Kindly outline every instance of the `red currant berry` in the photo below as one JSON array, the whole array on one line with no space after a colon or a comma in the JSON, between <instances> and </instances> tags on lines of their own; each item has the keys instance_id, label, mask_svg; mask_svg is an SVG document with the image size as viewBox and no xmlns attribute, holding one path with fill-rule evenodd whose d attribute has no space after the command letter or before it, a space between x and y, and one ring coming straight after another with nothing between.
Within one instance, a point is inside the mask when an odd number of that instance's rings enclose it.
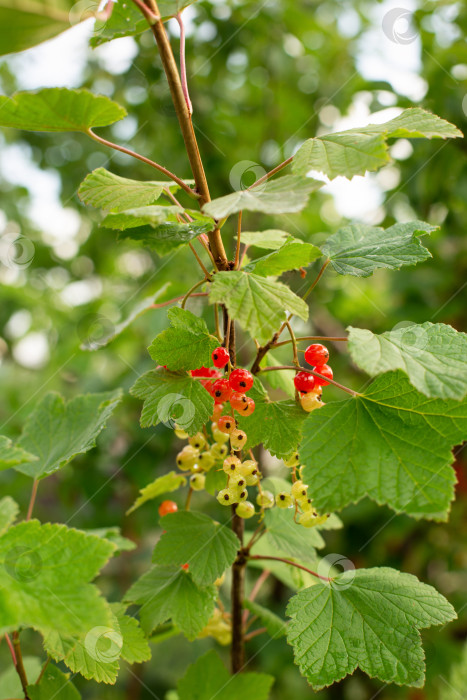
<instances>
[{"instance_id":1,"label":"red currant berry","mask_svg":"<svg viewBox=\"0 0 467 700\"><path fill-rule=\"evenodd\" d=\"M213 395L216 403L222 403L229 400L231 395L232 391L231 387L227 378L221 378L223 379L218 379L212 384Z\"/></svg>"},{"instance_id":2,"label":"red currant berry","mask_svg":"<svg viewBox=\"0 0 467 700\"><path fill-rule=\"evenodd\" d=\"M213 377L217 378L221 376L217 370L213 368L207 368L203 366L202 368L195 369L190 372L193 377L199 377L208 378Z\"/></svg>"},{"instance_id":3,"label":"red currant berry","mask_svg":"<svg viewBox=\"0 0 467 700\"><path fill-rule=\"evenodd\" d=\"M208 379L200 380L201 385L206 389L211 396L214 396L213 389L213 380Z\"/></svg>"},{"instance_id":4,"label":"red currant berry","mask_svg":"<svg viewBox=\"0 0 467 700\"><path fill-rule=\"evenodd\" d=\"M329 357L329 351L324 345L320 344L312 344L306 348L304 355L306 362L312 366L320 365L324 365L328 361Z\"/></svg>"},{"instance_id":5,"label":"red currant berry","mask_svg":"<svg viewBox=\"0 0 467 700\"><path fill-rule=\"evenodd\" d=\"M248 397L244 394L239 392L233 392L230 399L230 403L233 409L242 412L247 405L248 401Z\"/></svg>"},{"instance_id":6,"label":"red currant berry","mask_svg":"<svg viewBox=\"0 0 467 700\"><path fill-rule=\"evenodd\" d=\"M236 369L231 372L229 379L230 386L234 392L244 393L250 390L253 385L253 377L251 373L247 370L243 369Z\"/></svg>"},{"instance_id":7,"label":"red currant berry","mask_svg":"<svg viewBox=\"0 0 467 700\"><path fill-rule=\"evenodd\" d=\"M218 421L217 425L219 430L224 433L229 434L236 429L236 421L230 416L222 416Z\"/></svg>"},{"instance_id":8,"label":"red currant berry","mask_svg":"<svg viewBox=\"0 0 467 700\"><path fill-rule=\"evenodd\" d=\"M178 508L177 504L173 501L169 500L164 500L160 505L158 509L159 515L162 517L171 513L177 512Z\"/></svg>"},{"instance_id":9,"label":"red currant berry","mask_svg":"<svg viewBox=\"0 0 467 700\"><path fill-rule=\"evenodd\" d=\"M333 372L331 368L326 364L322 365L314 366L314 370L318 373L329 379L333 379ZM315 377L315 384L319 386L326 386L330 383L322 379L318 378L320 377Z\"/></svg>"},{"instance_id":10,"label":"red currant berry","mask_svg":"<svg viewBox=\"0 0 467 700\"><path fill-rule=\"evenodd\" d=\"M213 351L212 356L213 363L215 367L220 368L224 367L228 362L230 358L229 352L225 347L219 346Z\"/></svg>"},{"instance_id":11,"label":"red currant berry","mask_svg":"<svg viewBox=\"0 0 467 700\"><path fill-rule=\"evenodd\" d=\"M223 410L225 406L221 403L214 405L213 413L211 417L211 421L215 423L217 423L217 422L222 415Z\"/></svg>"},{"instance_id":12,"label":"red currant berry","mask_svg":"<svg viewBox=\"0 0 467 700\"><path fill-rule=\"evenodd\" d=\"M245 416L249 416L250 415L254 412L255 408L255 403L253 399L249 397L247 397L247 402L239 412L243 415Z\"/></svg>"},{"instance_id":13,"label":"red currant berry","mask_svg":"<svg viewBox=\"0 0 467 700\"><path fill-rule=\"evenodd\" d=\"M315 385L315 377L311 374L305 371L301 371L296 374L294 378L294 385L298 391L306 393L312 391Z\"/></svg>"}]
</instances>

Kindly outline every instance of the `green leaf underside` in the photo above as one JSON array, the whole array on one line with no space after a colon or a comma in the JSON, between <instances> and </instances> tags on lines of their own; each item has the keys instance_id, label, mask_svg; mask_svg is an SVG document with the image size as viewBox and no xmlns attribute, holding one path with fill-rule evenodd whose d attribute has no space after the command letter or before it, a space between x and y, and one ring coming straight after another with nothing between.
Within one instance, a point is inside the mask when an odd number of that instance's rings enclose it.
<instances>
[{"instance_id":1,"label":"green leaf underside","mask_svg":"<svg viewBox=\"0 0 467 700\"><path fill-rule=\"evenodd\" d=\"M146 311L151 308L158 299L165 294L171 283L167 282L159 290L138 302L133 308L127 317L119 323L112 325L109 320L102 317L96 316L92 323L86 330L86 339L80 346L80 350L90 351L94 351L109 344L124 331L140 316Z\"/></svg>"},{"instance_id":2,"label":"green leaf underside","mask_svg":"<svg viewBox=\"0 0 467 700\"><path fill-rule=\"evenodd\" d=\"M110 626L95 627L84 636L70 635L64 635L57 632L52 632L46 637L44 645L47 652L56 661L63 661L73 673L79 673L88 680L92 679L96 681L111 684L115 683L120 666L119 659L122 658L130 663L140 662L149 660L151 656L149 646L143 632L135 618L125 615L125 606L119 603L115 603L110 606L112 617Z\"/></svg>"},{"instance_id":3,"label":"green leaf underside","mask_svg":"<svg viewBox=\"0 0 467 700\"><path fill-rule=\"evenodd\" d=\"M49 88L44 88L35 92L27 92L17 93L11 97L0 96L0 126L32 131L69 132L85 132L90 128L110 125L126 116L126 110L106 96L96 95L85 89Z\"/></svg>"},{"instance_id":4,"label":"green leaf underside","mask_svg":"<svg viewBox=\"0 0 467 700\"><path fill-rule=\"evenodd\" d=\"M195 639L206 625L213 614L217 590L215 586L200 587L195 584L189 572L175 566L167 567L155 565L130 588L125 597L126 602L140 605L140 617L142 627L148 635L158 626L170 620L179 628L188 639Z\"/></svg>"},{"instance_id":5,"label":"green leaf underside","mask_svg":"<svg viewBox=\"0 0 467 700\"><path fill-rule=\"evenodd\" d=\"M140 494L131 508L127 511L126 515L128 515L145 503L158 497L163 494L177 490L181 487L186 485L186 479L183 475L177 474L174 470L158 478L140 490Z\"/></svg>"},{"instance_id":6,"label":"green leaf underside","mask_svg":"<svg viewBox=\"0 0 467 700\"><path fill-rule=\"evenodd\" d=\"M211 354L219 344L218 339L210 334L207 326L204 320L187 310L177 307L172 307L167 314L171 327L159 334L148 348L150 356L158 364L167 366L170 370L195 369L212 364Z\"/></svg>"},{"instance_id":7,"label":"green leaf underside","mask_svg":"<svg viewBox=\"0 0 467 700\"><path fill-rule=\"evenodd\" d=\"M49 392L28 417L18 444L25 449L32 451L39 456L38 461L18 465L15 469L35 479L41 479L53 473L64 466L79 454L85 453L95 446L96 438L105 426L108 419L121 399L121 390L98 394L90 394L78 396L66 403L59 394Z\"/></svg>"},{"instance_id":8,"label":"green leaf underside","mask_svg":"<svg viewBox=\"0 0 467 700\"><path fill-rule=\"evenodd\" d=\"M266 536L271 545L281 552L288 556L300 559L306 561L315 561L317 557L315 549L324 547L325 543L319 531L315 528L305 528L294 521L294 508L286 509L272 508L266 512L264 520L267 530Z\"/></svg>"},{"instance_id":9,"label":"green leaf underside","mask_svg":"<svg viewBox=\"0 0 467 700\"><path fill-rule=\"evenodd\" d=\"M264 674L245 672L231 676L218 656L215 651L211 650L198 659L194 664L189 667L184 677L180 679L177 685L179 700L267 700L274 680L272 676Z\"/></svg>"},{"instance_id":10,"label":"green leaf underside","mask_svg":"<svg viewBox=\"0 0 467 700\"><path fill-rule=\"evenodd\" d=\"M420 635L418 630L448 622L456 617L455 611L445 598L432 587L418 581L416 577L385 567L347 571L336 577L331 585L321 581L295 595L289 602L287 613L292 619L288 626L287 639L294 649L295 662L316 691L354 672L357 666L371 677L376 677L385 682L419 687L423 685L425 667Z\"/></svg>"},{"instance_id":11,"label":"green leaf underside","mask_svg":"<svg viewBox=\"0 0 467 700\"><path fill-rule=\"evenodd\" d=\"M140 181L121 177L101 167L89 173L79 187L78 194L81 200L87 204L111 212L120 212L130 209L153 205L161 196L164 188L168 188L174 194L180 187L177 183L170 181Z\"/></svg>"},{"instance_id":12,"label":"green leaf underside","mask_svg":"<svg viewBox=\"0 0 467 700\"><path fill-rule=\"evenodd\" d=\"M182 566L187 563L194 582L200 585L208 585L212 583L224 573L227 568L231 566L235 559L240 545L238 538L226 525L220 525L204 514L186 511L181 511L164 516L160 522L164 531L155 548L153 555L153 562L163 566L177 565Z\"/></svg>"},{"instance_id":13,"label":"green leaf underside","mask_svg":"<svg viewBox=\"0 0 467 700\"><path fill-rule=\"evenodd\" d=\"M3 573L0 582L0 635L22 627L32 627L44 636L54 632L67 635L85 635L93 628L100 625L108 627L111 623L111 615L107 604L91 581L112 555L116 547L106 540L56 524L41 524L35 519L12 527L0 537L0 567Z\"/></svg>"},{"instance_id":14,"label":"green leaf underside","mask_svg":"<svg viewBox=\"0 0 467 700\"><path fill-rule=\"evenodd\" d=\"M462 700L465 689L467 686L467 645L465 642L464 644L462 656L459 662L452 667L448 680L442 676L440 676L439 690L439 700Z\"/></svg>"},{"instance_id":15,"label":"green leaf underside","mask_svg":"<svg viewBox=\"0 0 467 700\"><path fill-rule=\"evenodd\" d=\"M430 399L416 391L402 372L398 371L379 376L362 395L327 405L309 415L304 424L304 437L300 450L300 458L304 465L303 478L310 488L318 512L338 510L367 496L379 503L388 505L397 512L405 512L413 517L446 520L454 491L455 475L451 465L453 458L451 448L467 439L467 401Z\"/></svg>"},{"instance_id":16,"label":"green leaf underside","mask_svg":"<svg viewBox=\"0 0 467 700\"><path fill-rule=\"evenodd\" d=\"M10 439L4 436L0 436L0 471L2 471L14 467L21 464L33 462L38 459L35 455L23 449L19 446L14 445Z\"/></svg>"},{"instance_id":17,"label":"green leaf underside","mask_svg":"<svg viewBox=\"0 0 467 700\"><path fill-rule=\"evenodd\" d=\"M220 272L215 275L209 294L210 303L224 303L233 319L237 320L242 327L261 342L267 342L278 327L286 318L286 312L293 313L304 320L308 318L308 305L289 289L285 284L253 274L240 271L230 272Z\"/></svg>"},{"instance_id":18,"label":"green leaf underside","mask_svg":"<svg viewBox=\"0 0 467 700\"><path fill-rule=\"evenodd\" d=\"M355 363L372 377L392 370L401 369L407 374L410 382L418 391L430 397L461 399L467 394L467 335L457 331L448 325L427 323L415 324L402 327L377 335L368 330L348 327L349 337L348 348Z\"/></svg>"},{"instance_id":19,"label":"green leaf underside","mask_svg":"<svg viewBox=\"0 0 467 700\"><path fill-rule=\"evenodd\" d=\"M153 250L160 256L166 255L175 251L195 238L212 230L212 223L210 219L209 222L195 221L186 224L182 223L167 221L154 227L146 226L131 228L119 233L118 238L119 241L130 239L141 243Z\"/></svg>"},{"instance_id":20,"label":"green leaf underside","mask_svg":"<svg viewBox=\"0 0 467 700\"><path fill-rule=\"evenodd\" d=\"M248 437L246 449L250 449L261 444L274 455L280 458L289 456L297 447L302 437L302 427L307 415L294 400L271 401L257 378L254 385L248 395L255 400L255 412L247 417L238 416L239 428L245 431Z\"/></svg>"},{"instance_id":21,"label":"green leaf underside","mask_svg":"<svg viewBox=\"0 0 467 700\"><path fill-rule=\"evenodd\" d=\"M152 205L148 206L142 206L109 213L102 221L101 226L112 229L122 231L143 226L149 226L154 229L160 224L165 223L167 219L183 213L183 208L176 205Z\"/></svg>"},{"instance_id":22,"label":"green leaf underside","mask_svg":"<svg viewBox=\"0 0 467 700\"><path fill-rule=\"evenodd\" d=\"M403 111L398 117L382 124L373 124L363 127L309 139L300 148L294 158L292 166L293 172L304 175L312 169L323 173L332 179L340 175L350 179L355 175L364 175L366 171L374 171L390 162L387 143L387 139L400 138L459 138L463 134L452 124L420 108L411 108Z\"/></svg>"},{"instance_id":23,"label":"green leaf underside","mask_svg":"<svg viewBox=\"0 0 467 700\"><path fill-rule=\"evenodd\" d=\"M295 389L293 381L295 374L295 370L282 370L280 371L273 371L263 374L261 379L274 389L281 389L289 398L294 399L295 397ZM274 366L282 366L282 362L273 353L269 352L263 359L260 364L261 367Z\"/></svg>"},{"instance_id":24,"label":"green leaf underside","mask_svg":"<svg viewBox=\"0 0 467 700\"><path fill-rule=\"evenodd\" d=\"M241 242L244 244L267 250L276 250L282 247L290 236L290 234L280 230L272 229L255 232L249 232L245 231L241 233Z\"/></svg>"},{"instance_id":25,"label":"green leaf underside","mask_svg":"<svg viewBox=\"0 0 467 700\"><path fill-rule=\"evenodd\" d=\"M105 11L98 15L95 24L93 37L90 42L92 47L98 46L108 41L125 36L134 36L143 32L149 28L149 24L140 11L133 2L124 3L120 0L114 4L110 17L107 17ZM159 11L163 20L167 20L174 16L183 9L198 0L163 0L158 3Z\"/></svg>"},{"instance_id":26,"label":"green leaf underside","mask_svg":"<svg viewBox=\"0 0 467 700\"><path fill-rule=\"evenodd\" d=\"M435 231L438 227L418 221L396 224L387 229L360 224L345 226L328 239L321 249L323 254L329 258L333 267L339 274L363 277L369 277L377 268L384 268L396 270L405 265L414 265L431 257L431 253L422 244L418 236Z\"/></svg>"},{"instance_id":27,"label":"green leaf underside","mask_svg":"<svg viewBox=\"0 0 467 700\"><path fill-rule=\"evenodd\" d=\"M20 680L14 665L12 663L4 672L0 673L0 700L10 700L13 698L19 698L23 697L23 693ZM28 681L33 684L41 672L43 663L41 659L37 657L23 656L23 663Z\"/></svg>"},{"instance_id":28,"label":"green leaf underside","mask_svg":"<svg viewBox=\"0 0 467 700\"><path fill-rule=\"evenodd\" d=\"M309 195L314 191L322 187L324 182L292 175L288 175L265 182L255 188L238 191L214 200L204 205L203 211L215 219L222 219L242 210L253 211L271 214L296 213L304 209L308 202Z\"/></svg>"},{"instance_id":29,"label":"green leaf underside","mask_svg":"<svg viewBox=\"0 0 467 700\"><path fill-rule=\"evenodd\" d=\"M13 524L17 517L19 512L19 506L13 498L9 496L4 496L0 501L0 535L2 534Z\"/></svg>"},{"instance_id":30,"label":"green leaf underside","mask_svg":"<svg viewBox=\"0 0 467 700\"><path fill-rule=\"evenodd\" d=\"M70 12L75 0L55 0L53 5L44 0L28 0L28 2L18 2L18 0L0 0L0 26L9 30L2 32L2 40L0 46L0 55L22 51L45 41L70 28ZM82 12L83 20L88 13Z\"/></svg>"},{"instance_id":31,"label":"green leaf underside","mask_svg":"<svg viewBox=\"0 0 467 700\"><path fill-rule=\"evenodd\" d=\"M72 682L69 674L63 673L60 669L49 663L39 683L29 685L27 688L28 697L32 700L69 700L80 700L81 696Z\"/></svg>"},{"instance_id":32,"label":"green leaf underside","mask_svg":"<svg viewBox=\"0 0 467 700\"><path fill-rule=\"evenodd\" d=\"M270 636L275 639L285 636L287 628L287 623L277 615L266 608L253 601L247 600L244 601L244 607L257 617L266 628L269 635Z\"/></svg>"},{"instance_id":33,"label":"green leaf underside","mask_svg":"<svg viewBox=\"0 0 467 700\"><path fill-rule=\"evenodd\" d=\"M186 374L175 374L163 369L149 371L141 376L131 388L130 393L144 401L140 422L142 427L148 427L163 422L171 425L175 422L182 428L191 435L201 430L212 414L214 401L198 380L191 377Z\"/></svg>"},{"instance_id":34,"label":"green leaf underside","mask_svg":"<svg viewBox=\"0 0 467 700\"><path fill-rule=\"evenodd\" d=\"M244 271L250 271L262 276L272 276L279 275L286 271L306 267L312 262L322 255L321 251L316 246L291 237L289 237L283 246L276 250L260 258L254 260L244 267Z\"/></svg>"}]
</instances>

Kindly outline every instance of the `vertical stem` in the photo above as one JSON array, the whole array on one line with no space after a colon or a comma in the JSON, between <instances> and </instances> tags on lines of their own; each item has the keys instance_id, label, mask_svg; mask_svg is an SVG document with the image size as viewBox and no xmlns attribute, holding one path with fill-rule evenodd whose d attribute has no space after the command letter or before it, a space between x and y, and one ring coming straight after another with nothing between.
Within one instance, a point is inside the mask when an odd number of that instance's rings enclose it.
<instances>
[{"instance_id":1,"label":"vertical stem","mask_svg":"<svg viewBox=\"0 0 467 700\"><path fill-rule=\"evenodd\" d=\"M180 30L180 68L182 87L187 105L190 115L194 114L191 100L189 94L187 77L186 66L186 60L185 43L186 45L185 29L182 17L181 11L176 17Z\"/></svg>"},{"instance_id":2,"label":"vertical stem","mask_svg":"<svg viewBox=\"0 0 467 700\"><path fill-rule=\"evenodd\" d=\"M244 588L246 560L241 549L238 554L237 558L232 567L231 615L232 623L231 667L232 674L240 673L243 668L244 664L244 641L243 610ZM234 513L232 524L232 528L239 539L243 548L244 524L244 520L240 518Z\"/></svg>"},{"instance_id":3,"label":"vertical stem","mask_svg":"<svg viewBox=\"0 0 467 700\"><path fill-rule=\"evenodd\" d=\"M29 697L27 691L28 682L23 662L22 654L21 650L19 637L19 633L17 631L13 633L13 645L15 653L16 659L16 669L21 682L25 700L29 700Z\"/></svg>"},{"instance_id":4,"label":"vertical stem","mask_svg":"<svg viewBox=\"0 0 467 700\"><path fill-rule=\"evenodd\" d=\"M37 494L38 484L40 483L36 479L33 481L33 485L29 504L26 519L27 522L31 519L34 506Z\"/></svg>"}]
</instances>

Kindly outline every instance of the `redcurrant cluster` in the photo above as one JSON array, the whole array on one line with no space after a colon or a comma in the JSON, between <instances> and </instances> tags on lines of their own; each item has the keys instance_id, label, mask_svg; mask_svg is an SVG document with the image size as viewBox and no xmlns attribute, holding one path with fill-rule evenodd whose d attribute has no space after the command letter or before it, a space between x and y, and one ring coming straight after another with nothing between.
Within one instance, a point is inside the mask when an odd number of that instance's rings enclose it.
<instances>
[{"instance_id":1,"label":"redcurrant cluster","mask_svg":"<svg viewBox=\"0 0 467 700\"><path fill-rule=\"evenodd\" d=\"M229 401L232 409L242 415L247 416L251 415L255 408L255 403L253 399L245 395L253 386L253 377L249 371L245 369L238 368L231 371L228 376L222 377L216 368L222 368L228 365L230 357L228 352L225 347L220 346L213 351L212 356L214 368L209 368L203 367L199 369L191 371L192 376L201 378L201 382L205 389L213 396L216 405L221 405Z\"/></svg>"},{"instance_id":2,"label":"redcurrant cluster","mask_svg":"<svg viewBox=\"0 0 467 700\"><path fill-rule=\"evenodd\" d=\"M295 375L294 380L295 387L299 393L300 401L302 407L306 412L310 412L324 405L321 396L323 387L328 385L329 382L306 371L300 371ZM312 344L306 348L304 356L307 363L312 366L314 371L326 378L333 379L333 373L331 367L326 364L329 358L329 351L324 345L318 344Z\"/></svg>"}]
</instances>

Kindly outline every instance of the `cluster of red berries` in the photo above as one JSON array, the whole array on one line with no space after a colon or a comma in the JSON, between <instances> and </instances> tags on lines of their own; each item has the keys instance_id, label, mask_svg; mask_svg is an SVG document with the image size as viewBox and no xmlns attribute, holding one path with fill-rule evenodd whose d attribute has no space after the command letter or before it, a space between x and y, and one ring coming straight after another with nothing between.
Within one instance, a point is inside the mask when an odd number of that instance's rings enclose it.
<instances>
[{"instance_id":1,"label":"cluster of red berries","mask_svg":"<svg viewBox=\"0 0 467 700\"><path fill-rule=\"evenodd\" d=\"M228 364L230 357L228 352L225 347L220 346L213 351L212 356L214 368L209 368L203 367L191 371L191 375L195 377L199 377L203 386L211 395L214 399L216 406L221 405L222 407L225 402L230 402L232 409L245 416L251 415L255 409L255 403L253 399L245 395L253 386L253 376L248 370L239 368L231 371L228 377L222 377L217 368L223 368Z\"/></svg>"},{"instance_id":2,"label":"cluster of red berries","mask_svg":"<svg viewBox=\"0 0 467 700\"><path fill-rule=\"evenodd\" d=\"M317 408L321 407L323 403L321 399L322 387L330 384L326 379L333 379L333 373L331 367L326 364L329 358L329 351L324 345L318 344L312 344L306 348L304 355L307 363L313 367L314 370L325 378L318 377L306 371L301 371L296 374L294 378L295 387L299 393L301 405L305 411L310 412Z\"/></svg>"}]
</instances>

